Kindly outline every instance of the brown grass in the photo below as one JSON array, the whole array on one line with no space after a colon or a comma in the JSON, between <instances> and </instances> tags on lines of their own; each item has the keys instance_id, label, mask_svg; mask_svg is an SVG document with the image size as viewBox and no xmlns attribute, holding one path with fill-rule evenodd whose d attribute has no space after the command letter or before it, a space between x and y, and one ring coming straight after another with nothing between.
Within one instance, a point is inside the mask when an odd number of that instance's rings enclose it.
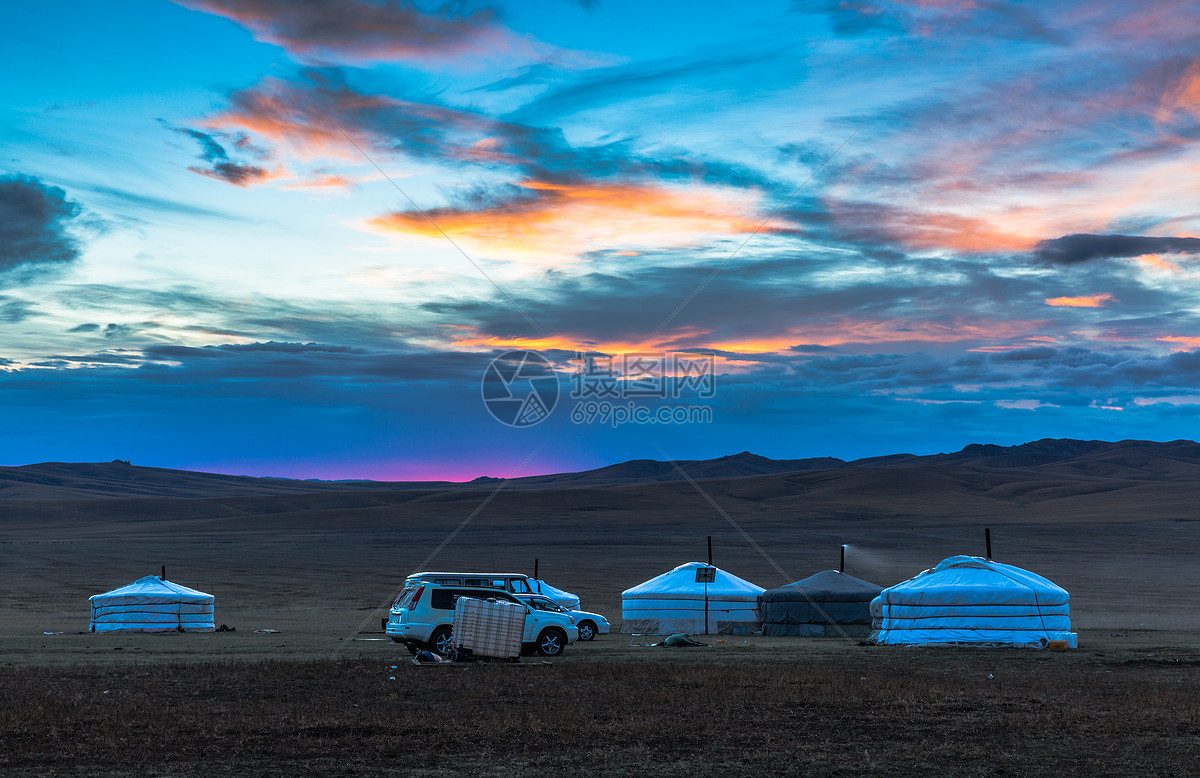
<instances>
[{"instance_id":1,"label":"brown grass","mask_svg":"<svg viewBox=\"0 0 1200 778\"><path fill-rule=\"evenodd\" d=\"M916 654L872 649L844 656L816 657L808 665L594 662L540 666L414 667L402 661L283 662L6 669L0 679L0 772L7 774L193 775L434 774L496 775L588 771L608 775L645 775L657 770L683 769L692 774L900 775L1193 775L1200 750L1199 678L1189 660L1082 665L1040 652L945 651Z\"/></svg>"}]
</instances>

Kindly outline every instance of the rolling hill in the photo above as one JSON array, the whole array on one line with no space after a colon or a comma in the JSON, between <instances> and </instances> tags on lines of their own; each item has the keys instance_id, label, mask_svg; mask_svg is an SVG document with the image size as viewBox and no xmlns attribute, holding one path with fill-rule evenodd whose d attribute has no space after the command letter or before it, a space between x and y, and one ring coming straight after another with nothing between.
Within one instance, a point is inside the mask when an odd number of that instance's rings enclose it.
<instances>
[{"instance_id":1,"label":"rolling hill","mask_svg":"<svg viewBox=\"0 0 1200 778\"><path fill-rule=\"evenodd\" d=\"M973 443L956 452L925 455L900 454L846 461L830 457L776 460L746 452L707 460L687 460L674 463L655 460L632 460L586 471L521 477L506 482L505 489L566 489L664 483L686 480L679 470L695 481L766 478L792 473L814 474L814 482L835 478L832 473L849 470L840 479L869 490L896 480L916 484L934 476L913 476L913 470L941 473L963 485L981 474L992 473L991 482L1007 484L1009 491L1035 492L1040 485L1112 479L1118 481L1200 481L1200 443L1188 440L1165 442L1126 440L1117 442L1047 439L1009 447ZM119 460L106 463L46 463L0 468L0 500L29 502L146 498L200 499L384 491L492 491L505 480L484 476L466 483L444 482L327 481L253 477L138 466Z\"/></svg>"}]
</instances>

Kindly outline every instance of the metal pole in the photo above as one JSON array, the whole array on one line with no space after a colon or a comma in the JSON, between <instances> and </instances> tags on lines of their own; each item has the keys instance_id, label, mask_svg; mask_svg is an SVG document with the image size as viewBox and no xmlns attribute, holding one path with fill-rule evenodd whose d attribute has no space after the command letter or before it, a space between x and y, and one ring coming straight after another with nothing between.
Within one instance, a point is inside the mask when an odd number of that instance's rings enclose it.
<instances>
[{"instance_id":1,"label":"metal pole","mask_svg":"<svg viewBox=\"0 0 1200 778\"><path fill-rule=\"evenodd\" d=\"M707 589L707 580L704 584L705 608L705 635L709 634L709 603Z\"/></svg>"},{"instance_id":2,"label":"metal pole","mask_svg":"<svg viewBox=\"0 0 1200 778\"><path fill-rule=\"evenodd\" d=\"M166 580L165 567L165 565L162 565L160 579L162 580Z\"/></svg>"},{"instance_id":3,"label":"metal pole","mask_svg":"<svg viewBox=\"0 0 1200 778\"><path fill-rule=\"evenodd\" d=\"M846 546L844 543L841 547L841 551L839 571L840 573L844 573L845 563L845 558Z\"/></svg>"},{"instance_id":4,"label":"metal pole","mask_svg":"<svg viewBox=\"0 0 1200 778\"><path fill-rule=\"evenodd\" d=\"M711 535L707 537L708 553L708 562L709 566L713 566L712 541Z\"/></svg>"},{"instance_id":5,"label":"metal pole","mask_svg":"<svg viewBox=\"0 0 1200 778\"><path fill-rule=\"evenodd\" d=\"M988 560L992 560L992 549L990 532L990 528L985 528L985 534L986 556Z\"/></svg>"}]
</instances>

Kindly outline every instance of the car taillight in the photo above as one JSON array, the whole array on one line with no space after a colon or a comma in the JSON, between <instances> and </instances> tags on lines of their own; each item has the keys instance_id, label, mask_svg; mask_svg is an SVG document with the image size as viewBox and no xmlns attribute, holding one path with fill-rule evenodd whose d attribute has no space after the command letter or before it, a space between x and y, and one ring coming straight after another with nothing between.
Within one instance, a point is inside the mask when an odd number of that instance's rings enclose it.
<instances>
[{"instance_id":1,"label":"car taillight","mask_svg":"<svg viewBox=\"0 0 1200 778\"><path fill-rule=\"evenodd\" d=\"M417 588L412 597L407 600L407 603L410 609L418 603L425 587L423 584Z\"/></svg>"}]
</instances>

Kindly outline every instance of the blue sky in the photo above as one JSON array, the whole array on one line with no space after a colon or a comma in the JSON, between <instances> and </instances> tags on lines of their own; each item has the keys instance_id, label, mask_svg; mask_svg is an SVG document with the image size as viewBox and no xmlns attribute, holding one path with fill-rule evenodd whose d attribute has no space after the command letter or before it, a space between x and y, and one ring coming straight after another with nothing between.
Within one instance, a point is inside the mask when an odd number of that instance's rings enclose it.
<instances>
[{"instance_id":1,"label":"blue sky","mask_svg":"<svg viewBox=\"0 0 1200 778\"><path fill-rule=\"evenodd\" d=\"M11 74L0 113L0 407L9 418L0 433L6 463L123 459L149 465L296 477L465 478L586 468L632 458L704 458L747 450L778 458L948 451L972 442L1011 444L1044 437L1180 439L1199 437L1200 319L1196 298L1200 249L1200 12L1193 3L997 2L943 0L653 4L612 2L446 3L189 0L160 2L30 4L8 13L0 64ZM573 422L568 392L575 354L711 354L716 396L682 399L712 409L706 423L605 425ZM488 363L513 349L544 354L562 383L560 403L542 423L517 430L492 419L479 394Z\"/></svg>"}]
</instances>

